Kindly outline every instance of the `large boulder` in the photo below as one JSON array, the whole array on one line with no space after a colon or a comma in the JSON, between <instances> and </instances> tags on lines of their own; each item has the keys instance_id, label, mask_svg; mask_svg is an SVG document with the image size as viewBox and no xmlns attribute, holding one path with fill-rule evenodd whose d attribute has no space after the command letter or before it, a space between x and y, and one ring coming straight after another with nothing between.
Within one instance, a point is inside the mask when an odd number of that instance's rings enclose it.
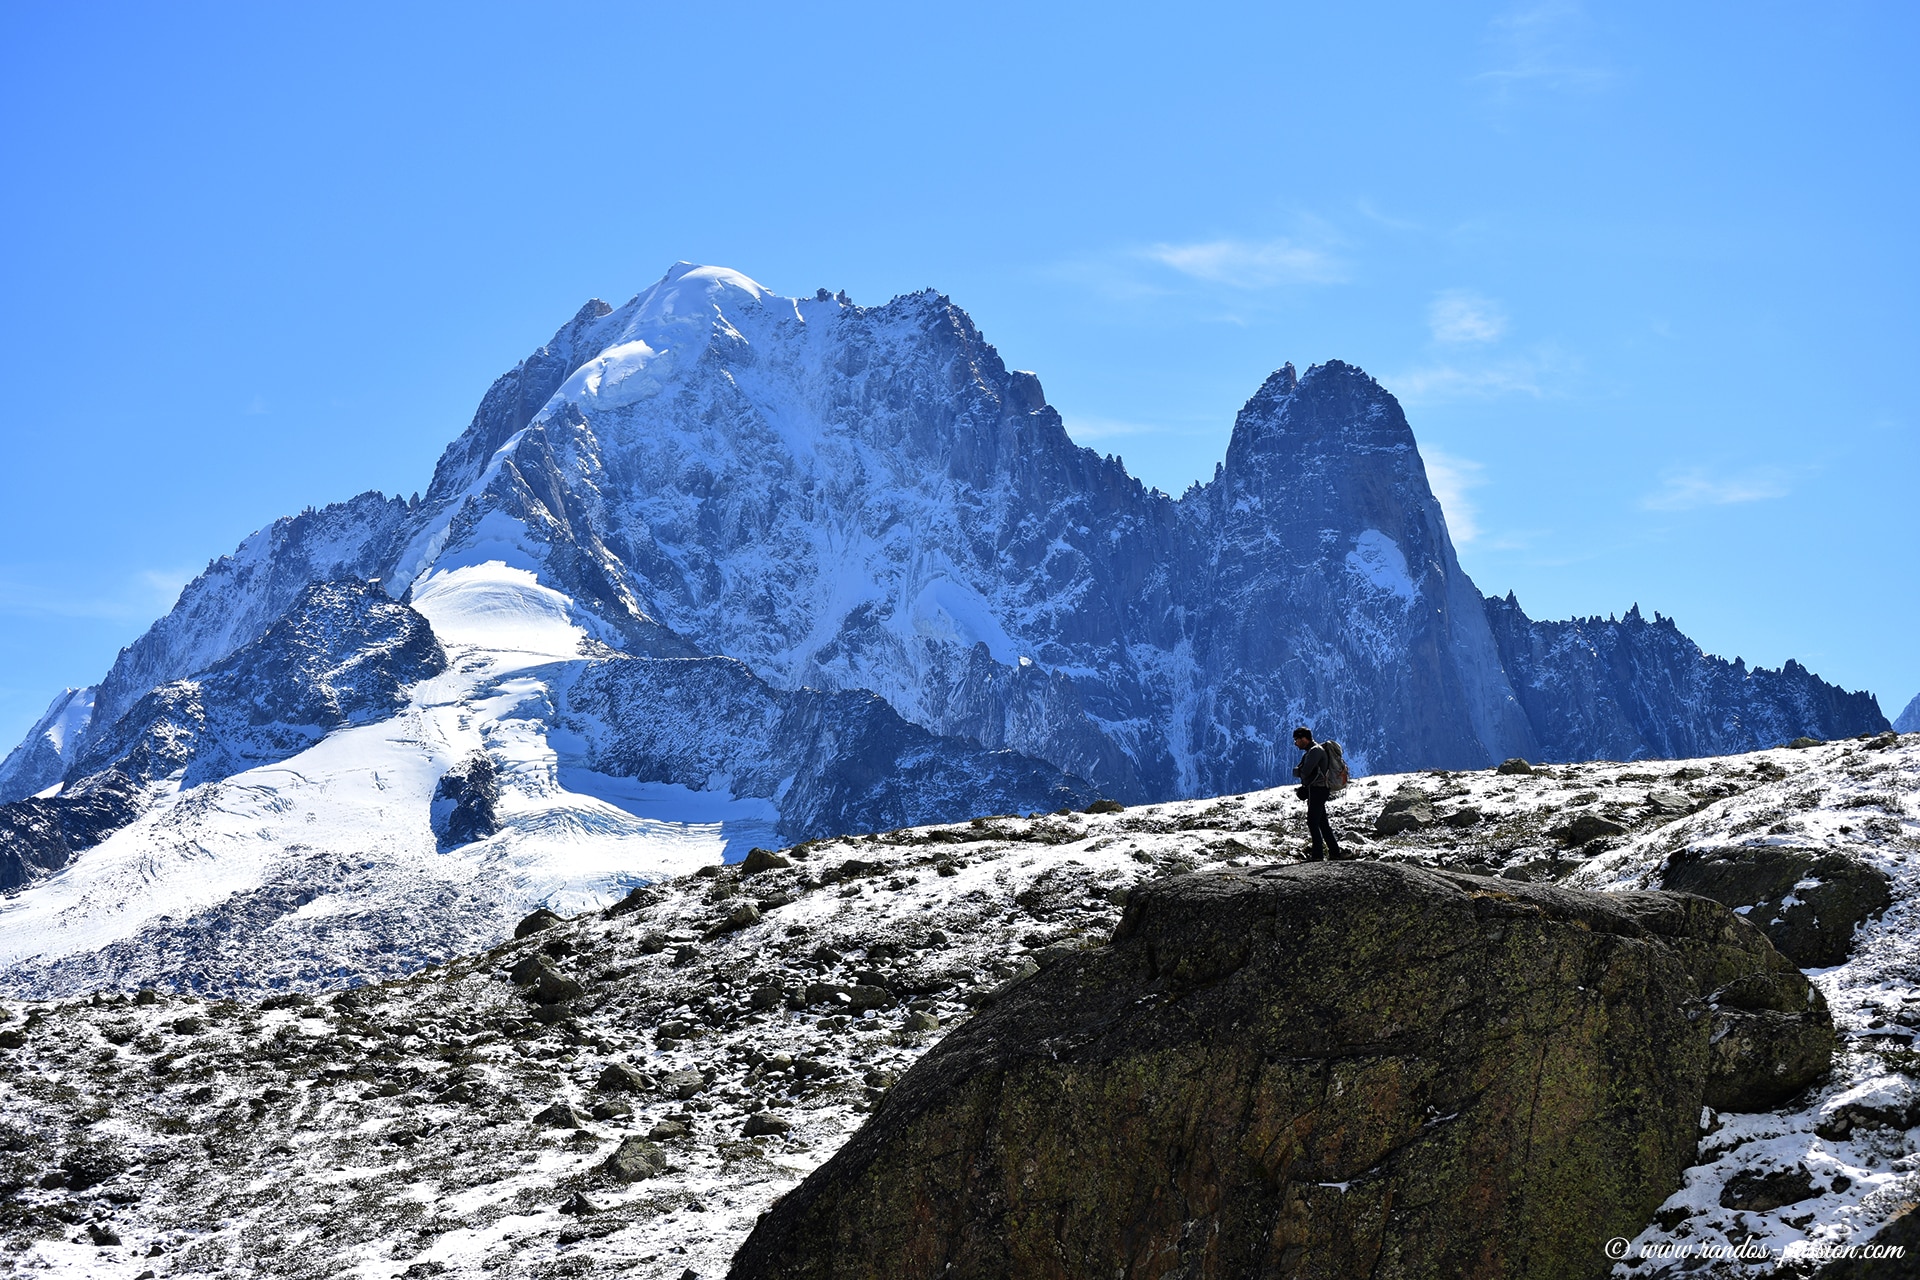
<instances>
[{"instance_id":1,"label":"large boulder","mask_svg":"<svg viewBox=\"0 0 1920 1280\"><path fill-rule=\"evenodd\" d=\"M1763 1047L1768 1028L1832 1044L1826 1009L1798 971L1735 913L1702 898L1660 893L1601 895L1375 862L1177 876L1136 889L1111 946L1060 958L951 1035L900 1080L855 1138L764 1217L733 1261L733 1280L815 1280L1172 1275L1191 1277L1600 1276L1611 1266L1599 1246L1642 1229L1694 1159L1702 1105L1716 1079L1714 1045L1735 1019L1763 1015L1746 1038ZM1810 1083L1809 1064L1796 1058L1791 1079L1767 1080L1744 1104Z\"/></svg>"},{"instance_id":2,"label":"large boulder","mask_svg":"<svg viewBox=\"0 0 1920 1280\"><path fill-rule=\"evenodd\" d=\"M1760 846L1684 850L1671 856L1662 875L1662 885L1669 890L1697 894L1745 911L1748 919L1761 928L1778 949L1803 968L1826 967L1846 962L1857 927L1888 907L1891 901L1889 877L1872 866L1836 851Z\"/></svg>"}]
</instances>

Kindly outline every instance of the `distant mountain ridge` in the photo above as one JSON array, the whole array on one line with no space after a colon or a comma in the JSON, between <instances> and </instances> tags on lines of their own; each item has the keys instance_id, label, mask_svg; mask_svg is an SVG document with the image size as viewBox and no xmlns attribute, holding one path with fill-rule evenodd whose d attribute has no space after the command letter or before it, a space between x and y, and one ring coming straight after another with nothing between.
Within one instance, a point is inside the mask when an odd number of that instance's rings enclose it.
<instances>
[{"instance_id":1,"label":"distant mountain ridge","mask_svg":"<svg viewBox=\"0 0 1920 1280\"><path fill-rule=\"evenodd\" d=\"M137 823L99 835L103 869L224 796L305 795L320 829L332 820L383 823L398 868L441 851L427 817L439 778L482 755L499 778L501 826L460 854L478 867L520 867L483 894L501 910L554 893L592 896L690 856L740 848L755 830L782 840L1113 796L1127 802L1248 791L1289 779L1288 729L1306 722L1343 741L1357 770L1478 767L1512 755L1553 759L1698 754L1886 728L1872 695L1843 693L1793 663L1772 673L1705 656L1667 620L1533 622L1513 600L1486 600L1460 567L1400 404L1363 371L1340 362L1273 373L1242 409L1216 476L1176 499L1144 487L1117 461L1073 444L1033 374L1007 368L962 310L931 290L865 309L836 294L783 299L734 271L682 264L621 308L594 300L487 392L469 428L445 449L423 499L362 496L275 522L208 566L92 690L69 691L0 768L0 803L80 784L104 765L93 747L138 733L152 691L202 677L269 632L324 583L344 610L373 591L421 618L448 658L442 673L412 672L388 717L344 727L315 719L312 748L339 766L342 734L389 764L328 785L317 767L233 756L231 769L151 778ZM248 837L305 851L311 842L275 818Z\"/></svg>"}]
</instances>

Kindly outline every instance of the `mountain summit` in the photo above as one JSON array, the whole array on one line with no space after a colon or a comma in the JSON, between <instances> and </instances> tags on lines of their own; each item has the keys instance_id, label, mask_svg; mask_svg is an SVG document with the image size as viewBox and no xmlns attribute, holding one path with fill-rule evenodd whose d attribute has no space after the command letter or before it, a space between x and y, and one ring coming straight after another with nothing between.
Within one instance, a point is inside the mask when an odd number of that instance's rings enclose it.
<instances>
[{"instance_id":1,"label":"mountain summit","mask_svg":"<svg viewBox=\"0 0 1920 1280\"><path fill-rule=\"evenodd\" d=\"M1009 369L963 311L932 290L861 308L840 294L782 298L737 272L682 263L621 308L593 301L491 388L418 501L371 494L276 522L209 566L93 690L69 691L1 769L0 876L25 893L0 910L0 948L22 989L161 965L217 986L235 967L201 942L215 926L275 948L269 981L320 982L481 945L532 902L596 902L623 883L765 843L1111 797L1130 802L1253 790L1288 780L1287 730L1302 721L1340 738L1356 771L1479 767L1506 757L1623 758L1736 750L1886 727L1872 696L1837 691L1798 666L1756 672L1706 656L1663 618L1533 623L1514 601L1486 601L1460 568L1401 406L1365 372L1340 362L1275 372L1241 411L1215 479L1174 500L1071 441L1033 374ZM175 736L195 694L232 688L229 659L247 649L246 670L303 672L288 638L319 627L329 600L415 642L367 641L364 686L396 701L272 734L217 706L192 723L192 763L170 773L115 748ZM369 589L401 612L369 614Z\"/></svg>"}]
</instances>

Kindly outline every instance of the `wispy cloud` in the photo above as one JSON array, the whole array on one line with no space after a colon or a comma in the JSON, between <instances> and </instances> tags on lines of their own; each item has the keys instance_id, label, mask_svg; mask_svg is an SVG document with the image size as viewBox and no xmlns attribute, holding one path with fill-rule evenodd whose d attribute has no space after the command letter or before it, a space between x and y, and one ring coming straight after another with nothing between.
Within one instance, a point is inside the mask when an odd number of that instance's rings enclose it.
<instances>
[{"instance_id":1,"label":"wispy cloud","mask_svg":"<svg viewBox=\"0 0 1920 1280\"><path fill-rule=\"evenodd\" d=\"M1428 321L1434 340L1444 344L1482 344L1496 342L1504 335L1508 319L1496 302L1467 290L1448 290L1436 296L1428 308Z\"/></svg>"},{"instance_id":2,"label":"wispy cloud","mask_svg":"<svg viewBox=\"0 0 1920 1280\"><path fill-rule=\"evenodd\" d=\"M1070 437L1077 443L1086 444L1097 441L1162 434L1185 434L1177 429L1157 425L1099 417L1075 416L1063 418L1063 423Z\"/></svg>"},{"instance_id":3,"label":"wispy cloud","mask_svg":"<svg viewBox=\"0 0 1920 1280\"><path fill-rule=\"evenodd\" d=\"M1427 403L1463 399L1487 399L1518 394L1539 398L1544 394L1536 368L1528 361L1510 361L1498 365L1474 368L1443 364L1416 369L1383 380L1402 400L1411 403Z\"/></svg>"},{"instance_id":4,"label":"wispy cloud","mask_svg":"<svg viewBox=\"0 0 1920 1280\"><path fill-rule=\"evenodd\" d=\"M1261 289L1287 284L1339 284L1347 278L1344 266L1329 251L1284 237L1260 241L1220 239L1182 244L1160 243L1140 251L1140 256L1197 280L1246 289Z\"/></svg>"},{"instance_id":5,"label":"wispy cloud","mask_svg":"<svg viewBox=\"0 0 1920 1280\"><path fill-rule=\"evenodd\" d=\"M165 613L174 605L183 587L195 576L197 569L149 569L134 572L118 582L93 593L76 592L66 586L0 579L0 616L81 618L117 622L147 622Z\"/></svg>"},{"instance_id":6,"label":"wispy cloud","mask_svg":"<svg viewBox=\"0 0 1920 1280\"><path fill-rule=\"evenodd\" d=\"M1724 506L1784 497L1790 492L1786 474L1777 468L1759 468L1726 475L1713 475L1701 468L1667 472L1661 478L1661 487L1641 499L1640 505L1643 509L1662 511L1683 511L1712 506Z\"/></svg>"},{"instance_id":7,"label":"wispy cloud","mask_svg":"<svg viewBox=\"0 0 1920 1280\"><path fill-rule=\"evenodd\" d=\"M1482 533L1476 506L1468 496L1468 491L1485 483L1482 463L1448 454L1433 447L1422 447L1421 453L1430 487L1443 510L1450 535L1455 545L1465 545L1477 539Z\"/></svg>"},{"instance_id":8,"label":"wispy cloud","mask_svg":"<svg viewBox=\"0 0 1920 1280\"><path fill-rule=\"evenodd\" d=\"M1489 23L1488 40L1498 52L1501 64L1472 78L1493 90L1498 100L1509 101L1526 88L1565 92L1595 92L1613 83L1617 74L1590 46L1593 23L1582 5L1573 0L1546 0L1540 3L1520 4Z\"/></svg>"}]
</instances>

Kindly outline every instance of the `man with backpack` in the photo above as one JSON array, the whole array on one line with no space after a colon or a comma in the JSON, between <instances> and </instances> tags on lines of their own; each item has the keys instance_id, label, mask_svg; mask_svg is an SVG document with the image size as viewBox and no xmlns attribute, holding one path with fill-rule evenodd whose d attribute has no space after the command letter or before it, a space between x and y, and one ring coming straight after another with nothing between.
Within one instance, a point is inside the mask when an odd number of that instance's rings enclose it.
<instances>
[{"instance_id":1,"label":"man with backpack","mask_svg":"<svg viewBox=\"0 0 1920 1280\"><path fill-rule=\"evenodd\" d=\"M1325 806L1331 794L1347 785L1349 776L1341 749L1336 742L1315 743L1310 728L1303 726L1293 731L1294 746L1304 754L1293 772L1302 781L1298 793L1307 801L1309 834L1311 842L1310 861L1322 860L1322 841L1324 836L1327 860L1336 860L1342 855Z\"/></svg>"}]
</instances>

